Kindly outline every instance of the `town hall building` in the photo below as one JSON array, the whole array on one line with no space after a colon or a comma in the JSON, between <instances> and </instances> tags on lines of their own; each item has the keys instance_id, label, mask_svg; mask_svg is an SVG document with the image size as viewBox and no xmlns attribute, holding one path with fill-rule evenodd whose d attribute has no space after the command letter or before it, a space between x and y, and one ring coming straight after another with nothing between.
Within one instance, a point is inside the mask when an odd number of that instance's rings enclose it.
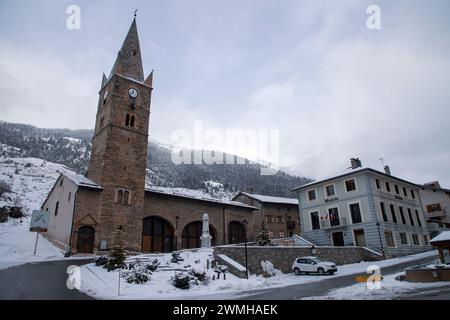
<instances>
[{"instance_id":1,"label":"town hall building","mask_svg":"<svg viewBox=\"0 0 450 320\"><path fill-rule=\"evenodd\" d=\"M120 50L109 77L103 76L99 97L89 168L85 176L61 174L50 192L41 209L50 212L49 227L45 236L70 254L77 253L92 253L109 250L113 246L119 244L130 252L168 252L184 248L198 248L201 232L201 218L204 213L208 213L213 244L218 245L243 242L254 239L256 207L236 201L228 201L196 196L186 193L178 193L162 188L145 188L149 123L151 100L153 88L153 70L146 78L144 75L136 19L134 19Z\"/></svg>"}]
</instances>

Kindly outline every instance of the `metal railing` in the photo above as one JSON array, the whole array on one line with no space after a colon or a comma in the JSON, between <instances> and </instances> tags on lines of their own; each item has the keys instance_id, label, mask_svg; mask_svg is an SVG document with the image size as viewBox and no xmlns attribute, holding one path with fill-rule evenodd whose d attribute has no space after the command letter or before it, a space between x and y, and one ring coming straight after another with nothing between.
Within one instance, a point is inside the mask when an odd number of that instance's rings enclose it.
<instances>
[{"instance_id":1,"label":"metal railing","mask_svg":"<svg viewBox=\"0 0 450 320\"><path fill-rule=\"evenodd\" d=\"M347 218L345 217L340 217L333 219L323 220L320 222L321 228L322 229L328 229L341 227L347 225Z\"/></svg>"}]
</instances>

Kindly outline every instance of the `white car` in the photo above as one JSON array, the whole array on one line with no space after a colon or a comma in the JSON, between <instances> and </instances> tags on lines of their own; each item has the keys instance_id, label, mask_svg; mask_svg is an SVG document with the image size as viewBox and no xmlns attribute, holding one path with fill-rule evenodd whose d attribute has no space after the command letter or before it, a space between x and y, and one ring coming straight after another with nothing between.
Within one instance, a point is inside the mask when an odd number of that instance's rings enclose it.
<instances>
[{"instance_id":1,"label":"white car","mask_svg":"<svg viewBox=\"0 0 450 320\"><path fill-rule=\"evenodd\" d=\"M301 274L302 272L307 273L318 273L319 275L323 275L326 273L333 275L337 270L335 263L324 261L317 257L309 256L311 257L301 257L296 259L292 266L293 272L297 275Z\"/></svg>"}]
</instances>

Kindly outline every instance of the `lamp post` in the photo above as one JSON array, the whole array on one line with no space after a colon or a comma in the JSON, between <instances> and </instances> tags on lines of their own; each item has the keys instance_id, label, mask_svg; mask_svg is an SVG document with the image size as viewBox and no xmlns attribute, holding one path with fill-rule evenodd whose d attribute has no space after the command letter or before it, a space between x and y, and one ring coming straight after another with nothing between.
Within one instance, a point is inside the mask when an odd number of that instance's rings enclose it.
<instances>
[{"instance_id":1,"label":"lamp post","mask_svg":"<svg viewBox=\"0 0 450 320\"><path fill-rule=\"evenodd\" d=\"M247 280L248 278L248 258L247 241L247 220L244 219L243 221L244 227L244 237L245 257L245 261L246 275Z\"/></svg>"}]
</instances>

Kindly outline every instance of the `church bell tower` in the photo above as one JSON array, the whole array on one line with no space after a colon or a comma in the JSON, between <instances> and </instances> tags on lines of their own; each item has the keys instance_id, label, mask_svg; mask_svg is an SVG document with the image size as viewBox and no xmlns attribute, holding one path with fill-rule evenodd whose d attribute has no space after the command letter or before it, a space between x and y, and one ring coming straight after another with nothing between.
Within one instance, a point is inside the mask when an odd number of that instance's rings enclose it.
<instances>
[{"instance_id":1,"label":"church bell tower","mask_svg":"<svg viewBox=\"0 0 450 320\"><path fill-rule=\"evenodd\" d=\"M99 219L95 237L110 248L119 242L126 249L133 251L140 251L141 244L142 222L144 211L145 182L147 155L149 121L152 89L153 71L145 80L136 22L136 17L132 23L120 50L109 77L103 76L99 97L94 134L92 144L91 157L87 177L103 187L100 197L96 215Z\"/></svg>"}]
</instances>

